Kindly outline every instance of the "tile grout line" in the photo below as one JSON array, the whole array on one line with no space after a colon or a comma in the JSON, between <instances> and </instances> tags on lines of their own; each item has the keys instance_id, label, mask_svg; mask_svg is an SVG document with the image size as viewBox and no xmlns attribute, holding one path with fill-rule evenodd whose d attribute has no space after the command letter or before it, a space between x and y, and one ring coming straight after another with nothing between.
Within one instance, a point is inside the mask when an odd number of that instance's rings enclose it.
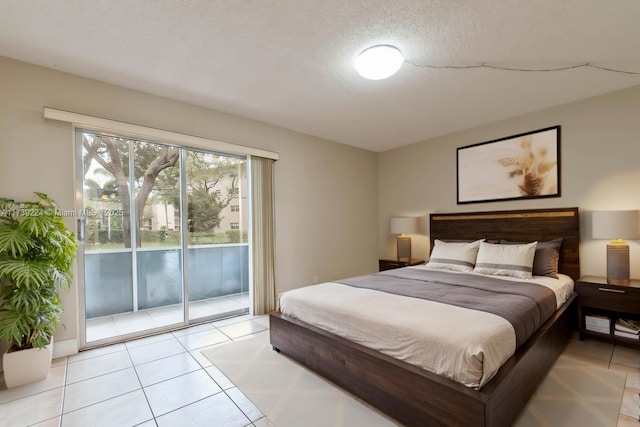
<instances>
[{"instance_id":1,"label":"tile grout line","mask_svg":"<svg viewBox=\"0 0 640 427\"><path fill-rule=\"evenodd\" d=\"M143 394L147 403L147 405L152 416L151 420L147 420L142 423L147 422L153 420L157 427L157 423L155 415L155 414L152 407L151 406L147 395L146 392L136 368L136 365L125 343L125 347L133 368L135 374Z\"/></svg>"},{"instance_id":2,"label":"tile grout line","mask_svg":"<svg viewBox=\"0 0 640 427\"><path fill-rule=\"evenodd\" d=\"M266 417L258 407L252 402L248 398L241 389L226 376L219 367L218 367L212 362L211 362L214 367L226 378L229 383L234 384L232 388L236 388L245 398L252 405L258 410L263 417ZM239 405L227 392L230 388L226 390L221 388L225 394L234 404L245 416L249 421L251 425L254 425L254 421L249 417ZM232 342L236 342L236 339L230 338ZM214 381L215 383L215 378Z\"/></svg>"},{"instance_id":3,"label":"tile grout line","mask_svg":"<svg viewBox=\"0 0 640 427\"><path fill-rule=\"evenodd\" d=\"M142 385L140 378L137 372L136 365L133 360L131 360L137 377L150 410L153 417L153 420L157 426L157 418L168 414L184 408L190 405L201 401L217 394L220 392L204 397L195 401L174 409L164 414L160 415L156 415L151 406L146 392L146 388L155 385L160 384L166 380L150 385L146 387ZM185 351L183 352L190 356L189 357L193 358L200 367L198 370L185 373L176 376L171 378L172 379L178 378L201 370L211 379L222 392L225 392L216 381L209 374L199 361L192 356L189 349L171 332L170 333L171 335ZM148 363L152 363L158 360L165 359L172 356L168 356L163 358L162 358L140 364L141 365ZM132 357L128 352L130 358ZM127 353L129 350L127 347ZM138 346L134 348L139 348Z\"/></svg>"},{"instance_id":4,"label":"tile grout line","mask_svg":"<svg viewBox=\"0 0 640 427\"><path fill-rule=\"evenodd\" d=\"M94 379L98 378L111 374L123 371L132 367L134 366L129 366L131 367L126 367L108 372L103 373L89 377L81 379L81 380L69 383L67 383L65 378L65 387L72 385L78 384L85 381Z\"/></svg>"},{"instance_id":5,"label":"tile grout line","mask_svg":"<svg viewBox=\"0 0 640 427\"><path fill-rule=\"evenodd\" d=\"M69 363L69 357L65 355L65 371L63 383L62 388L62 400L60 409L60 413L58 417L58 426L61 427L63 418L65 402L67 387L67 379Z\"/></svg>"},{"instance_id":6,"label":"tile grout line","mask_svg":"<svg viewBox=\"0 0 640 427\"><path fill-rule=\"evenodd\" d=\"M171 378L172 379L178 378L198 371L203 371L216 385L221 390L218 392L207 396L172 410L162 415L156 416L151 406L145 391L146 387L143 386L134 365L134 370L142 387L143 392L148 405L153 416L153 421L157 423L157 419L159 416L163 416L179 410L191 405L209 398L218 394L222 393L233 403L249 422L249 424L253 425L253 421L249 417L239 406L235 400L229 396L220 384L207 372L205 367L189 353L192 351L198 351L202 348L208 347L210 346L205 346L191 350L190 350L176 337L172 334L173 338L180 344L188 355L193 358L200 367L198 370L185 373ZM216 330L222 333L231 341L235 341L234 339L228 336L218 329L215 325L211 324L212 330ZM161 381L152 385L159 384L165 381ZM236 389L238 387L232 383ZM222 344L222 343L213 344L213 345ZM146 362L147 363L151 363L154 361Z\"/></svg>"},{"instance_id":7,"label":"tile grout line","mask_svg":"<svg viewBox=\"0 0 640 427\"><path fill-rule=\"evenodd\" d=\"M221 387L221 391L201 398L174 409L170 411L157 416L152 412L154 421L157 426L157 418L162 417L167 415L185 408L189 406L207 399L225 392ZM244 413L240 408L238 408L249 421L250 425L252 423L250 419ZM237 404L228 396L227 396L234 404L237 408ZM151 420L147 420L146 422Z\"/></svg>"},{"instance_id":8,"label":"tile grout line","mask_svg":"<svg viewBox=\"0 0 640 427\"><path fill-rule=\"evenodd\" d=\"M206 370L201 364L201 367L227 397L249 421L249 425L254 425L254 421L244 411L239 405L215 379ZM230 383L234 386L228 389L236 388L245 398L248 401L255 407L255 406L246 396L239 388L239 387L223 374L225 378ZM212 324L214 328L223 334L228 337L231 342L236 342L236 340L223 332L216 326ZM246 321L250 321L252 319L245 319L233 324L227 325L223 325L226 326L235 325ZM210 361L212 364L211 366L215 367L218 371L222 373L222 371L214 364ZM260 410L256 407L262 416L262 417L266 417ZM250 335L257 332L261 332L261 330L246 335ZM194 350L200 351L201 354L200 348ZM207 346L201 347L202 348L209 347ZM223 343L213 344L216 345ZM197 361L197 363L201 363Z\"/></svg>"}]
</instances>

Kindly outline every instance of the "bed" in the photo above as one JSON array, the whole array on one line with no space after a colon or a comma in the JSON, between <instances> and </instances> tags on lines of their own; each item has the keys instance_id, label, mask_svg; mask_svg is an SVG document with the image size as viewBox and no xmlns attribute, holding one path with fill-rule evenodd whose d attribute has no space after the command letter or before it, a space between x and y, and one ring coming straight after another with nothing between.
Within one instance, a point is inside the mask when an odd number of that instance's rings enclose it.
<instances>
[{"instance_id":1,"label":"bed","mask_svg":"<svg viewBox=\"0 0 640 427\"><path fill-rule=\"evenodd\" d=\"M566 345L571 333L575 296L573 291L545 323L509 357L499 369L474 388L365 346L306 322L275 312L270 315L272 346L406 425L459 425L504 426L511 425ZM441 241L474 240L523 242L546 241L562 238L558 268L559 272L575 280L579 277L579 233L577 208L443 214L431 214L430 219L430 236L433 248L436 239Z\"/></svg>"}]
</instances>

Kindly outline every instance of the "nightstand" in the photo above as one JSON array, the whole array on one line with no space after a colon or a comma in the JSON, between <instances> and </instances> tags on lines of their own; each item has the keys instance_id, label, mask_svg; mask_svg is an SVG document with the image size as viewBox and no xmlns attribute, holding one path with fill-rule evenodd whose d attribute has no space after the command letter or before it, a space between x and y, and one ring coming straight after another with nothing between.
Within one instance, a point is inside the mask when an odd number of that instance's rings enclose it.
<instances>
[{"instance_id":1,"label":"nightstand","mask_svg":"<svg viewBox=\"0 0 640 427\"><path fill-rule=\"evenodd\" d=\"M412 259L408 262L409 261L402 261L387 259L379 259L379 271L383 271L410 266L420 265L425 263L425 261L420 259Z\"/></svg>"},{"instance_id":2,"label":"nightstand","mask_svg":"<svg viewBox=\"0 0 640 427\"><path fill-rule=\"evenodd\" d=\"M605 277L591 276L584 276L577 282L578 296L579 336L581 340L586 336L591 336L611 341L640 346L640 339L621 336L616 333L615 324L618 319L640 320L640 280L631 280L630 285L609 285Z\"/></svg>"}]
</instances>

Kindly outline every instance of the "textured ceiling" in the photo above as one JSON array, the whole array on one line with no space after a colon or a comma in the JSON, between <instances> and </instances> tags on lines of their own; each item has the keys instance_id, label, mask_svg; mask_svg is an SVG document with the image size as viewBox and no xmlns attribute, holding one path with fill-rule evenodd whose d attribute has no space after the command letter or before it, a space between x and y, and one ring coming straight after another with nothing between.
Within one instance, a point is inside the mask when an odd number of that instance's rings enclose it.
<instances>
[{"instance_id":1,"label":"textured ceiling","mask_svg":"<svg viewBox=\"0 0 640 427\"><path fill-rule=\"evenodd\" d=\"M482 68L460 69L433 69L423 65L450 66L486 64L533 69L563 67L587 62L601 66L640 73L640 0L627 0L257 0L0 0L0 55L233 114L374 151L381 151L532 111L640 84L640 76L611 72L585 67L563 71L531 73ZM355 72L352 63L357 53L374 44L393 44L404 53L406 61L396 75L383 81L366 81Z\"/></svg>"}]
</instances>

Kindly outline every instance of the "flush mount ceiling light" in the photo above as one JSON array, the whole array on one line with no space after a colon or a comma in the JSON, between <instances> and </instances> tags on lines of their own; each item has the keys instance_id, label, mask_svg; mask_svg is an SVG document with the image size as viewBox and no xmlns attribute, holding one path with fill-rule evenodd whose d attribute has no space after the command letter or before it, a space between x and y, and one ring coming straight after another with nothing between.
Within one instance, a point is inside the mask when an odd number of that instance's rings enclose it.
<instances>
[{"instance_id":1,"label":"flush mount ceiling light","mask_svg":"<svg viewBox=\"0 0 640 427\"><path fill-rule=\"evenodd\" d=\"M385 79L396 73L404 62L404 58L401 52L395 47L388 45L376 45L365 50L355 59L354 64L356 69L360 75L368 79L375 80Z\"/></svg>"}]
</instances>

